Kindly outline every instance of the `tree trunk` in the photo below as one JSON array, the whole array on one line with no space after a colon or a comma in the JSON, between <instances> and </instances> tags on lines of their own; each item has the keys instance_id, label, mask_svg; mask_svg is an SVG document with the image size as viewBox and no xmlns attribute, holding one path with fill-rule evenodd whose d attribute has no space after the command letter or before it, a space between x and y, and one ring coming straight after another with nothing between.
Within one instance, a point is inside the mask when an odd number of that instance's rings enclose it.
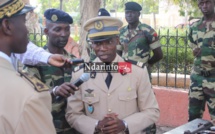
<instances>
[{"instance_id":1,"label":"tree trunk","mask_svg":"<svg viewBox=\"0 0 215 134\"><path fill-rule=\"evenodd\" d=\"M85 61L89 61L89 57L87 51L87 46L86 39L87 31L84 31L83 27L85 22L91 18L92 18L97 16L97 13L99 9L102 2L101 1L103 0L80 0L80 7L81 19L80 23L81 27L79 46L80 45L81 56Z\"/></svg>"}]
</instances>

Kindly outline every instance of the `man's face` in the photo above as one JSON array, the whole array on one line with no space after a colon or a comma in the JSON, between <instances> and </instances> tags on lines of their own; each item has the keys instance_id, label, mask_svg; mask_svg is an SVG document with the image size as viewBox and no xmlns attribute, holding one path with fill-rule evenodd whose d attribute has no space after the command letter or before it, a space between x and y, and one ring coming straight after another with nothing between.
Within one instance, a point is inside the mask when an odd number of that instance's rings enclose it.
<instances>
[{"instance_id":1,"label":"man's face","mask_svg":"<svg viewBox=\"0 0 215 134\"><path fill-rule=\"evenodd\" d=\"M50 45L52 45L59 48L64 48L68 41L68 39L70 35L70 25L67 23L49 23L48 25L47 23L47 28L45 29L45 33L47 34L49 41Z\"/></svg>"},{"instance_id":2,"label":"man's face","mask_svg":"<svg viewBox=\"0 0 215 134\"><path fill-rule=\"evenodd\" d=\"M104 41L94 42L92 40L92 44L91 45L93 49L94 50L97 57L103 62L111 62L115 59L116 55L116 47L119 41L119 38L115 36L116 37L113 37L109 39Z\"/></svg>"},{"instance_id":3,"label":"man's face","mask_svg":"<svg viewBox=\"0 0 215 134\"><path fill-rule=\"evenodd\" d=\"M29 33L25 24L26 23L26 19L25 16L27 15L23 14L25 15L21 15L16 17L10 18L8 19L11 24L11 33L12 31L11 38L11 42L12 46L11 48L12 52L17 53L24 53L27 49L27 45L29 41L28 38L28 33Z\"/></svg>"},{"instance_id":4,"label":"man's face","mask_svg":"<svg viewBox=\"0 0 215 134\"><path fill-rule=\"evenodd\" d=\"M135 23L139 21L140 12L136 11L125 10L127 11L125 11L125 15L126 21L130 24L131 24Z\"/></svg>"},{"instance_id":5,"label":"man's face","mask_svg":"<svg viewBox=\"0 0 215 134\"><path fill-rule=\"evenodd\" d=\"M214 13L214 0L198 0L198 6L199 8L203 14L204 15L210 15Z\"/></svg>"}]
</instances>

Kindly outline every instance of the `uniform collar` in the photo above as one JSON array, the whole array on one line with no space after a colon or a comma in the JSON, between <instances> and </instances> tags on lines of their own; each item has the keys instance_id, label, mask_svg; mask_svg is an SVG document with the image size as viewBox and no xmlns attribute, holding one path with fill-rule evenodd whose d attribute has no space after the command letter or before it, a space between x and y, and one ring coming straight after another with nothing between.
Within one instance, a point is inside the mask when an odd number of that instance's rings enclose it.
<instances>
[{"instance_id":1,"label":"uniform collar","mask_svg":"<svg viewBox=\"0 0 215 134\"><path fill-rule=\"evenodd\" d=\"M0 57L4 58L5 59L11 63L12 65L12 61L10 57L6 54L1 51L0 52Z\"/></svg>"}]
</instances>

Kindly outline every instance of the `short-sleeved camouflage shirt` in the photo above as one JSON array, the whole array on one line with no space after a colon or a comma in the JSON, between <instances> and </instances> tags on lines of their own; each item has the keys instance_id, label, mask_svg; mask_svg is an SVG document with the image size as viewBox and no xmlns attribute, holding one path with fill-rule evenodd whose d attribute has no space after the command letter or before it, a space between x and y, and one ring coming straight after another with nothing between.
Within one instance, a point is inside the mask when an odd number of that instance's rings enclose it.
<instances>
[{"instance_id":1,"label":"short-sleeved camouflage shirt","mask_svg":"<svg viewBox=\"0 0 215 134\"><path fill-rule=\"evenodd\" d=\"M136 29L131 31L129 31L128 26L123 27L120 31L120 43L122 47L123 54L122 55L123 58L128 58L128 59L144 63L148 63L149 57L150 59L150 50L152 50L157 48L161 46L159 40L159 38L155 30L148 25L147 24L143 24L139 22L139 23Z\"/></svg>"},{"instance_id":2,"label":"short-sleeved camouflage shirt","mask_svg":"<svg viewBox=\"0 0 215 134\"><path fill-rule=\"evenodd\" d=\"M194 62L194 66L200 68L200 70L214 70L215 68L215 21L213 21L210 23L204 23L204 19L202 17L202 19L194 23L190 28L189 35L190 45L192 49L197 48L197 47L201 49L199 56L195 57Z\"/></svg>"},{"instance_id":3,"label":"short-sleeved camouflage shirt","mask_svg":"<svg viewBox=\"0 0 215 134\"><path fill-rule=\"evenodd\" d=\"M73 69L74 68L63 68L51 66L34 66L32 67L28 66L27 71L38 78L44 83L52 89L53 88L56 86L59 86L65 82L70 82L71 80L71 76ZM73 134L73 132L74 130L70 127L65 118L65 111L67 103L66 99L58 102L55 98L53 98L52 103L52 111L53 121L57 132L62 132L62 134L66 134L69 133ZM64 51L64 56L71 59L75 58L75 56L70 54L65 50ZM48 48L45 45L44 49L49 52Z\"/></svg>"}]
</instances>

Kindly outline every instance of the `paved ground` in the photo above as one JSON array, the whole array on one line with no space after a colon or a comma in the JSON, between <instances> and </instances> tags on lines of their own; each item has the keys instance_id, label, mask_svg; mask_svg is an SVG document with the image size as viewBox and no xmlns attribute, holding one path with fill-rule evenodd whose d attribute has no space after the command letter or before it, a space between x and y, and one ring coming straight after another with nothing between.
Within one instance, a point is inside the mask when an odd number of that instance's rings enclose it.
<instances>
[{"instance_id":1,"label":"paved ground","mask_svg":"<svg viewBox=\"0 0 215 134\"><path fill-rule=\"evenodd\" d=\"M175 128L172 127L160 126L157 126L157 130L156 134L162 134Z\"/></svg>"}]
</instances>

